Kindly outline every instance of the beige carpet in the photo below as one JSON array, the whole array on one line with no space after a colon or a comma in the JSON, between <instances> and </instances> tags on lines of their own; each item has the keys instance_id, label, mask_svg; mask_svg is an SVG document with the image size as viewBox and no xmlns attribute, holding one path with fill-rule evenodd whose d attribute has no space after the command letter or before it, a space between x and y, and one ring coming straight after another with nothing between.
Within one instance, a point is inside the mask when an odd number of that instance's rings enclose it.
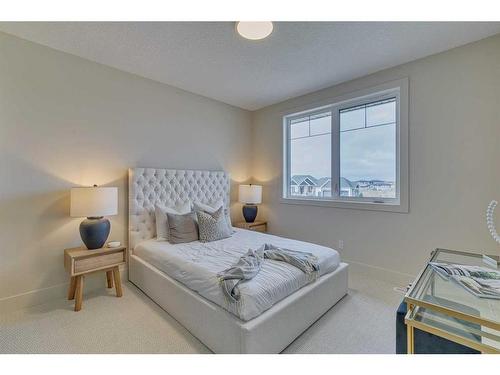
<instances>
[{"instance_id":1,"label":"beige carpet","mask_svg":"<svg viewBox=\"0 0 500 375\"><path fill-rule=\"evenodd\" d=\"M85 296L83 309L78 313L73 312L73 302L63 300L7 314L0 316L0 353L211 353L205 346L132 284L128 283L124 285L124 297L118 298L104 288L101 292L91 293ZM394 285L351 273L349 294L345 297L291 344L284 352L289 353L394 353L395 321L395 311L402 298L401 294L393 291Z\"/></svg>"}]
</instances>

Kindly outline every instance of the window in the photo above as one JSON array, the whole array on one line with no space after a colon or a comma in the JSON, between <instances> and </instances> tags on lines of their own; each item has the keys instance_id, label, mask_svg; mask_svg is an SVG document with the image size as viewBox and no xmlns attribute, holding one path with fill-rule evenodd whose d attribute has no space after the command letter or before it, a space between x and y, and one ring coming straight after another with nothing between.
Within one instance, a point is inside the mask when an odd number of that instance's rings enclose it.
<instances>
[{"instance_id":1,"label":"window","mask_svg":"<svg viewBox=\"0 0 500 375\"><path fill-rule=\"evenodd\" d=\"M284 116L284 166L283 197L285 201L353 208L363 208L407 212L407 80L401 80L387 88L389 84L341 99L332 104Z\"/></svg>"}]
</instances>

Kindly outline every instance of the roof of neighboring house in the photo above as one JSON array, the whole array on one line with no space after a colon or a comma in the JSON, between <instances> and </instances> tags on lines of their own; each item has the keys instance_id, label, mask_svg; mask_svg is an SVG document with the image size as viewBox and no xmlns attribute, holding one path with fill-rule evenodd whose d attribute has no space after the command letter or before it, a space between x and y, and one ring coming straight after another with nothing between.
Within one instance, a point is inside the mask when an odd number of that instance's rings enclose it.
<instances>
[{"instance_id":1,"label":"roof of neighboring house","mask_svg":"<svg viewBox=\"0 0 500 375\"><path fill-rule=\"evenodd\" d=\"M295 175L291 177L291 185L302 185L317 186L318 182L318 180L312 176L310 175Z\"/></svg>"},{"instance_id":2,"label":"roof of neighboring house","mask_svg":"<svg viewBox=\"0 0 500 375\"><path fill-rule=\"evenodd\" d=\"M347 179L343 177L340 177L340 183L341 189L344 188L348 188L355 189L356 187L356 185L354 183Z\"/></svg>"},{"instance_id":3,"label":"roof of neighboring house","mask_svg":"<svg viewBox=\"0 0 500 375\"><path fill-rule=\"evenodd\" d=\"M313 186L321 188L328 184L331 184L331 177L322 177L317 179L310 175L294 175L291 179L291 185L295 185L299 186L302 185ZM341 188L347 188L354 189L356 188L356 184L345 178L341 176L340 181Z\"/></svg>"},{"instance_id":4,"label":"roof of neighboring house","mask_svg":"<svg viewBox=\"0 0 500 375\"><path fill-rule=\"evenodd\" d=\"M321 188L328 184L331 184L331 177L322 177L317 180L317 186Z\"/></svg>"}]
</instances>

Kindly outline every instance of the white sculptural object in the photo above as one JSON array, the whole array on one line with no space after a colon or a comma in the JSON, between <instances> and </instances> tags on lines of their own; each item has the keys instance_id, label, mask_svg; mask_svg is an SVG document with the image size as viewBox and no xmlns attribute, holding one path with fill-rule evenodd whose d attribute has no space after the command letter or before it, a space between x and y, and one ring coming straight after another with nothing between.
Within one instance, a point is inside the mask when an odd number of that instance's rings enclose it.
<instances>
[{"instance_id":1,"label":"white sculptural object","mask_svg":"<svg viewBox=\"0 0 500 375\"><path fill-rule=\"evenodd\" d=\"M490 233L494 239L494 240L500 244L500 236L497 232L495 227L494 218L494 212L496 205L497 207L498 202L494 200L492 200L488 206L486 213L486 217L488 229L489 229Z\"/></svg>"}]
</instances>

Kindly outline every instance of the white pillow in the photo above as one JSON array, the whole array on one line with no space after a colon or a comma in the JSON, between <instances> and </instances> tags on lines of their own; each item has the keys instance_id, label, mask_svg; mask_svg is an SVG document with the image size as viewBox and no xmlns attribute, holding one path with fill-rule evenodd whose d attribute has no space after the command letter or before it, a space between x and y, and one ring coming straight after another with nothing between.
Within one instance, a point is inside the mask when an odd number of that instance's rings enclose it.
<instances>
[{"instance_id":1,"label":"white pillow","mask_svg":"<svg viewBox=\"0 0 500 375\"><path fill-rule=\"evenodd\" d=\"M220 200L209 205L201 203L202 202L194 202L193 205L193 210L196 212L201 210L211 214L215 213L220 207L224 206L223 202L224 201ZM234 233L230 216L230 213L228 208L224 208L224 212L226 220L230 233ZM195 215L197 221L197 214L196 216Z\"/></svg>"},{"instance_id":2,"label":"white pillow","mask_svg":"<svg viewBox=\"0 0 500 375\"><path fill-rule=\"evenodd\" d=\"M167 213L181 215L191 212L191 205L190 201L175 207L168 207L159 205L155 205L156 232L157 240L163 241L165 240L169 241L169 229Z\"/></svg>"}]
</instances>

